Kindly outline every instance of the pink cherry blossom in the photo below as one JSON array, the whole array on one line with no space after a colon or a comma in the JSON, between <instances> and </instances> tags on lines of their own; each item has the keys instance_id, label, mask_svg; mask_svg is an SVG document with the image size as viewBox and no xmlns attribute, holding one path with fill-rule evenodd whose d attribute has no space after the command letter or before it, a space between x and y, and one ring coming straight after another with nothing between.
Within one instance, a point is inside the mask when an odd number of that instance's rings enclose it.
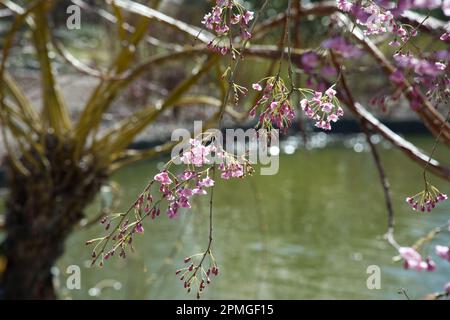
<instances>
[{"instance_id":1,"label":"pink cherry blossom","mask_svg":"<svg viewBox=\"0 0 450 320\"><path fill-rule=\"evenodd\" d=\"M242 20L245 25L248 25L250 21L254 19L254 12L250 11L246 11L242 17Z\"/></svg>"},{"instance_id":2,"label":"pink cherry blossom","mask_svg":"<svg viewBox=\"0 0 450 320\"><path fill-rule=\"evenodd\" d=\"M222 172L220 177L226 180L227 180L231 178L240 178L244 176L244 169L242 165L242 164L236 162L234 163L228 164L222 163L219 167Z\"/></svg>"},{"instance_id":3,"label":"pink cherry blossom","mask_svg":"<svg viewBox=\"0 0 450 320\"><path fill-rule=\"evenodd\" d=\"M208 175L207 177L200 181L199 184L200 187L210 187L214 186L214 182L215 183L213 179L211 179Z\"/></svg>"},{"instance_id":4,"label":"pink cherry blossom","mask_svg":"<svg viewBox=\"0 0 450 320\"><path fill-rule=\"evenodd\" d=\"M446 65L440 62L435 62L435 67L439 70L444 70L446 69Z\"/></svg>"},{"instance_id":5,"label":"pink cherry blossom","mask_svg":"<svg viewBox=\"0 0 450 320\"><path fill-rule=\"evenodd\" d=\"M449 282L444 285L444 289L447 294L450 294L450 282Z\"/></svg>"},{"instance_id":6,"label":"pink cherry blossom","mask_svg":"<svg viewBox=\"0 0 450 320\"><path fill-rule=\"evenodd\" d=\"M257 91L262 91L262 86L258 83L254 83L253 85L252 83L252 88Z\"/></svg>"},{"instance_id":7,"label":"pink cherry blossom","mask_svg":"<svg viewBox=\"0 0 450 320\"><path fill-rule=\"evenodd\" d=\"M405 269L409 269L422 270L423 266L422 264L421 266L422 260L422 258L420 254L414 249L410 247L401 247L400 246L399 251L400 256L404 259L404 267Z\"/></svg>"},{"instance_id":8,"label":"pink cherry blossom","mask_svg":"<svg viewBox=\"0 0 450 320\"><path fill-rule=\"evenodd\" d=\"M249 115L253 117L256 115L256 111L259 107L263 109L259 116L259 120L257 126L268 129L275 127L286 132L291 125L292 121L295 117L295 113L290 103L289 99L288 90L282 81L280 81L278 77L271 77L266 81L262 97L257 102L255 106L250 110ZM257 90L263 87L254 85L253 89ZM274 85L274 82L277 82L281 85ZM278 97L275 100L274 97Z\"/></svg>"},{"instance_id":9,"label":"pink cherry blossom","mask_svg":"<svg viewBox=\"0 0 450 320\"><path fill-rule=\"evenodd\" d=\"M400 84L404 82L405 80L404 76L401 70L397 69L389 76L389 79L396 84Z\"/></svg>"},{"instance_id":10,"label":"pink cherry blossom","mask_svg":"<svg viewBox=\"0 0 450 320\"><path fill-rule=\"evenodd\" d=\"M446 32L444 33L440 36L440 40L445 41L450 41L450 33Z\"/></svg>"},{"instance_id":11,"label":"pink cherry blossom","mask_svg":"<svg viewBox=\"0 0 450 320\"><path fill-rule=\"evenodd\" d=\"M251 38L251 34L249 31L249 22L254 19L254 12L250 11L246 11L242 12L242 6L236 4L234 0L228 0L226 1L217 1L215 6L211 10L211 11L204 16L201 22L204 25L206 29L214 31L216 35L216 37L208 43L207 48L212 51L225 55L230 52L230 44L225 40L227 36L232 30L230 25L239 25L240 33L243 40L247 40ZM231 19L226 18L231 15Z\"/></svg>"},{"instance_id":12,"label":"pink cherry blossom","mask_svg":"<svg viewBox=\"0 0 450 320\"><path fill-rule=\"evenodd\" d=\"M356 17L357 23L365 27L364 33L367 35L379 34L391 31L395 24L392 12L383 8L379 6L374 2L369 1L363 5L360 4L352 6L351 13Z\"/></svg>"},{"instance_id":13,"label":"pink cherry blossom","mask_svg":"<svg viewBox=\"0 0 450 320\"><path fill-rule=\"evenodd\" d=\"M154 176L154 180L159 182L163 185L168 185L172 183L173 181L170 179L168 174L167 171L163 171L158 174Z\"/></svg>"},{"instance_id":14,"label":"pink cherry blossom","mask_svg":"<svg viewBox=\"0 0 450 320\"><path fill-rule=\"evenodd\" d=\"M436 265L434 261L429 257L427 257L425 262L426 266L424 265L425 266L424 270L431 272L435 271L436 269Z\"/></svg>"},{"instance_id":15,"label":"pink cherry blossom","mask_svg":"<svg viewBox=\"0 0 450 320\"><path fill-rule=\"evenodd\" d=\"M406 198L406 202L411 206L413 210L425 212L423 211L431 212L435 208L437 203L442 202L448 199L447 195L440 192L437 188L433 186L428 182L425 190L420 192L413 196Z\"/></svg>"},{"instance_id":16,"label":"pink cherry blossom","mask_svg":"<svg viewBox=\"0 0 450 320\"><path fill-rule=\"evenodd\" d=\"M317 54L314 52L307 52L301 56L301 61L304 67L309 70L316 68L319 62Z\"/></svg>"},{"instance_id":17,"label":"pink cherry blossom","mask_svg":"<svg viewBox=\"0 0 450 320\"><path fill-rule=\"evenodd\" d=\"M437 255L441 258L450 262L450 249L448 246L436 245L435 250Z\"/></svg>"},{"instance_id":18,"label":"pink cherry blossom","mask_svg":"<svg viewBox=\"0 0 450 320\"><path fill-rule=\"evenodd\" d=\"M193 194L196 195L205 195L208 193L205 190L199 187L195 187L197 188L192 189Z\"/></svg>"},{"instance_id":19,"label":"pink cherry blossom","mask_svg":"<svg viewBox=\"0 0 450 320\"><path fill-rule=\"evenodd\" d=\"M270 109L273 110L274 110L278 107L279 103L278 101L274 101L270 103Z\"/></svg>"},{"instance_id":20,"label":"pink cherry blossom","mask_svg":"<svg viewBox=\"0 0 450 320\"><path fill-rule=\"evenodd\" d=\"M187 198L193 195L193 191L191 189L187 188L182 188L177 190L177 194L182 197L186 197Z\"/></svg>"},{"instance_id":21,"label":"pink cherry blossom","mask_svg":"<svg viewBox=\"0 0 450 320\"><path fill-rule=\"evenodd\" d=\"M338 37L331 38L326 40L321 43L322 47L327 49L331 49L343 56L345 58L349 58L358 57L362 55L362 51L350 44L342 37L338 36Z\"/></svg>"},{"instance_id":22,"label":"pink cherry blossom","mask_svg":"<svg viewBox=\"0 0 450 320\"><path fill-rule=\"evenodd\" d=\"M336 97L336 92L332 86L326 90L324 94L321 92L314 92L312 97L309 99L302 99L300 102L300 106L303 111L308 118L315 120L315 127L325 130L331 130L331 122L337 122L341 116L342 117L344 113L342 108L338 104Z\"/></svg>"},{"instance_id":23,"label":"pink cherry blossom","mask_svg":"<svg viewBox=\"0 0 450 320\"><path fill-rule=\"evenodd\" d=\"M341 10L345 12L350 12L352 9L353 8L353 4L349 1L345 0L337 0L337 7Z\"/></svg>"},{"instance_id":24,"label":"pink cherry blossom","mask_svg":"<svg viewBox=\"0 0 450 320\"><path fill-rule=\"evenodd\" d=\"M166 213L169 218L171 219L176 217L178 213L178 204L174 202L175 203L170 204L167 209Z\"/></svg>"},{"instance_id":25,"label":"pink cherry blossom","mask_svg":"<svg viewBox=\"0 0 450 320\"><path fill-rule=\"evenodd\" d=\"M325 93L330 99L334 98L337 92L332 88L334 87L331 87L325 91Z\"/></svg>"},{"instance_id":26,"label":"pink cherry blossom","mask_svg":"<svg viewBox=\"0 0 450 320\"><path fill-rule=\"evenodd\" d=\"M442 6L442 10L443 12L446 16L450 16L450 0L443 0Z\"/></svg>"},{"instance_id":27,"label":"pink cherry blossom","mask_svg":"<svg viewBox=\"0 0 450 320\"><path fill-rule=\"evenodd\" d=\"M181 162L185 164L191 164L195 166L200 167L211 162L208 158L209 154L210 156L212 146L205 146L201 144L198 140L191 140L191 147L189 151L184 152L180 158Z\"/></svg>"},{"instance_id":28,"label":"pink cherry blossom","mask_svg":"<svg viewBox=\"0 0 450 320\"><path fill-rule=\"evenodd\" d=\"M181 208L191 208L191 206L189 202L187 197L186 197L183 196L178 199L178 203Z\"/></svg>"},{"instance_id":29,"label":"pink cherry blossom","mask_svg":"<svg viewBox=\"0 0 450 320\"><path fill-rule=\"evenodd\" d=\"M328 102L322 104L322 111L326 113L330 113L333 110L334 106L332 103Z\"/></svg>"},{"instance_id":30,"label":"pink cherry blossom","mask_svg":"<svg viewBox=\"0 0 450 320\"><path fill-rule=\"evenodd\" d=\"M190 170L186 170L180 175L179 176L180 180L185 181L190 179L194 177L195 176L195 172L194 172Z\"/></svg>"},{"instance_id":31,"label":"pink cherry blossom","mask_svg":"<svg viewBox=\"0 0 450 320\"><path fill-rule=\"evenodd\" d=\"M335 76L336 74L336 69L333 67L328 65L321 68L320 73L323 77L328 77Z\"/></svg>"},{"instance_id":32,"label":"pink cherry blossom","mask_svg":"<svg viewBox=\"0 0 450 320\"><path fill-rule=\"evenodd\" d=\"M434 77L442 74L446 67L445 65L439 62L432 62L426 59L420 59L410 54L397 53L393 56L394 59L400 67L413 70L415 72L419 75L423 75L430 76Z\"/></svg>"},{"instance_id":33,"label":"pink cherry blossom","mask_svg":"<svg viewBox=\"0 0 450 320\"><path fill-rule=\"evenodd\" d=\"M138 233L143 233L144 231L144 229L141 223L138 223L135 228L135 231Z\"/></svg>"}]
</instances>

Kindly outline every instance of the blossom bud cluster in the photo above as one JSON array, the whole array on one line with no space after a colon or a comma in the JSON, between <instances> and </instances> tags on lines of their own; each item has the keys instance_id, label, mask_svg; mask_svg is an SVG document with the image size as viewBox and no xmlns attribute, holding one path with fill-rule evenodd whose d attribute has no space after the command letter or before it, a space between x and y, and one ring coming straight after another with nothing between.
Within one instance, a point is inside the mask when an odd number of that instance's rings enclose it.
<instances>
[{"instance_id":1,"label":"blossom bud cluster","mask_svg":"<svg viewBox=\"0 0 450 320\"><path fill-rule=\"evenodd\" d=\"M214 31L216 37L208 43L208 48L213 51L224 55L230 52L229 41L227 37L233 25L239 26L240 35L242 40L247 40L251 38L250 28L249 24L254 17L254 12L247 10L238 2L234 0L217 0L215 5L210 12L205 15L201 23L205 26L206 29Z\"/></svg>"},{"instance_id":2,"label":"blossom bud cluster","mask_svg":"<svg viewBox=\"0 0 450 320\"><path fill-rule=\"evenodd\" d=\"M425 212L425 211L430 212L435 208L437 203L442 202L448 199L447 195L440 192L437 188L433 186L427 181L425 190L422 191L412 196L406 198L406 202L411 206L413 210Z\"/></svg>"}]
</instances>

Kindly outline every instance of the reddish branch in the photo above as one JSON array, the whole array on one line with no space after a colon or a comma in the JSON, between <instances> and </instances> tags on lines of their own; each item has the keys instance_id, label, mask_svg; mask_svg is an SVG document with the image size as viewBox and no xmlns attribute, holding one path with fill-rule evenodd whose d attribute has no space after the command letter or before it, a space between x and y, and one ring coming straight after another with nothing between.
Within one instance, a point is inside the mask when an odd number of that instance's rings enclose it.
<instances>
[{"instance_id":1,"label":"reddish branch","mask_svg":"<svg viewBox=\"0 0 450 320\"><path fill-rule=\"evenodd\" d=\"M372 127L372 129L376 131L395 146L401 150L409 158L424 167L430 158L430 157L424 153L413 144L400 136L391 130L383 124L360 104L356 102L352 109L347 100L343 98L344 103L348 106L350 110L355 116L360 117ZM436 159L431 159L428 171L429 171L449 181L450 181L450 167L440 164Z\"/></svg>"},{"instance_id":2,"label":"reddish branch","mask_svg":"<svg viewBox=\"0 0 450 320\"><path fill-rule=\"evenodd\" d=\"M300 6L295 6L291 11L291 15L294 17L321 16L329 16L339 11L335 1L323 1L325 2L307 4ZM429 17L426 21L422 23L424 16L416 12L406 10L399 19L401 23L407 23L413 25L420 25L420 29L421 31L441 33L445 32L445 22L432 17ZM274 17L268 19L262 23L260 25L255 31L254 36L260 33L264 33L278 26L282 25L286 17L286 13L282 12Z\"/></svg>"},{"instance_id":3,"label":"reddish branch","mask_svg":"<svg viewBox=\"0 0 450 320\"><path fill-rule=\"evenodd\" d=\"M450 146L450 124L445 119L419 90L414 90L414 89L410 82L405 79L398 84L392 83L401 89L410 103L417 102L421 102L421 107L413 109L419 116L430 131L435 137L439 137L442 142ZM395 72L396 68L385 56L371 40L366 37L359 28L355 27L345 15L339 14L340 19L343 21L353 38L362 45L365 50L378 62L382 69L388 76Z\"/></svg>"},{"instance_id":4,"label":"reddish branch","mask_svg":"<svg viewBox=\"0 0 450 320\"><path fill-rule=\"evenodd\" d=\"M334 1L328 1L315 4L306 5L298 9L292 8L291 15L302 16L314 15L317 16L329 16L336 13L344 23L352 37L379 63L385 73L389 76L397 69L384 55L373 42L370 41L350 20L347 16L339 12ZM404 93L409 102L421 102L421 107L414 110L417 113L431 133L436 137L439 135L442 142L450 147L450 125L421 92L414 93L412 85L405 79L402 83L393 85L398 86ZM421 29L434 32L441 31L444 23L436 19L428 18L425 22L422 15L412 12L406 11L401 19L406 20L410 22L419 24ZM259 28L255 30L254 36L258 37L270 30L280 25L287 19L287 13L281 13L275 17L267 20L261 24ZM445 127L440 135L440 126Z\"/></svg>"},{"instance_id":5,"label":"reddish branch","mask_svg":"<svg viewBox=\"0 0 450 320\"><path fill-rule=\"evenodd\" d=\"M354 100L350 94L342 95L342 93L339 97L353 114L363 125L368 127L377 132L393 145L402 151L407 157L424 167L428 164L428 171L445 179L450 181L450 167L441 164L436 160L427 155L419 149L413 144L391 130L383 124L371 113L360 104ZM336 58L332 55L335 65L339 68L344 68L336 60ZM343 89L349 93L351 91Z\"/></svg>"}]
</instances>

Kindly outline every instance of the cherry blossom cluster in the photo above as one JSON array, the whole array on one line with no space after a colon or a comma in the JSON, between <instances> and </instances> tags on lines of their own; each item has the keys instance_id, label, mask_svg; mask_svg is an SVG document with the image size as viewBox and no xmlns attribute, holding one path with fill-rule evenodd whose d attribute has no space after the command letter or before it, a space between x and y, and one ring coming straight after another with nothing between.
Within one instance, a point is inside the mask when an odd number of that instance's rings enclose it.
<instances>
[{"instance_id":1,"label":"cherry blossom cluster","mask_svg":"<svg viewBox=\"0 0 450 320\"><path fill-rule=\"evenodd\" d=\"M290 102L290 95L292 92L286 86L283 80L278 76L263 79L252 85L252 88L257 91L262 93L261 97L257 102L255 106L251 109L249 113L251 117L255 117L258 108L262 108L257 126L269 130L275 127L286 133L295 117L295 113Z\"/></svg>"},{"instance_id":2,"label":"cherry blossom cluster","mask_svg":"<svg viewBox=\"0 0 450 320\"><path fill-rule=\"evenodd\" d=\"M366 27L365 33L368 35L388 32L392 32L404 42L417 34L417 30L410 26L406 25L401 25L396 22L394 18L403 14L405 10L414 9L434 9L441 8L445 16L450 16L450 0L408 0L390 1L386 0L372 1L368 0L358 1L336 0L337 6L340 10L351 14L357 19L357 23ZM450 36L448 32L441 35L441 40L446 41L450 41ZM394 40L390 45L399 45L398 41Z\"/></svg>"},{"instance_id":3,"label":"cherry blossom cluster","mask_svg":"<svg viewBox=\"0 0 450 320\"><path fill-rule=\"evenodd\" d=\"M207 195L208 189L214 186L215 182L212 176L213 170L220 170L222 179L241 178L253 173L253 169L250 162L243 156L238 157L227 152L209 136L198 139L191 139L188 145L180 155L170 160L164 168L154 177L127 212L104 217L101 221L106 230L110 230L112 224L118 221L112 231L106 236L88 241L86 244L96 243L92 253L93 263L100 261L100 265L118 252L119 257L126 258L127 249L133 249L133 239L136 234L140 234L144 232L143 222L147 219L154 219L159 216L161 212L165 211L168 217L172 219L178 216L181 209L191 209L191 201L194 196ZM179 173L170 169L177 159L183 168Z\"/></svg>"},{"instance_id":4,"label":"cherry blossom cluster","mask_svg":"<svg viewBox=\"0 0 450 320\"><path fill-rule=\"evenodd\" d=\"M403 266L406 269L410 269L418 271L426 270L427 271L433 271L436 269L436 265L434 261L429 257L423 259L421 255L417 250L412 247L399 247L399 253L404 262Z\"/></svg>"},{"instance_id":5,"label":"cherry blossom cluster","mask_svg":"<svg viewBox=\"0 0 450 320\"><path fill-rule=\"evenodd\" d=\"M337 0L337 5L339 9L345 12L351 13L355 17L358 24L365 26L364 34L368 35L384 33L392 30L395 24L394 17L391 11L385 9L372 1L361 1L352 3L352 2L344 0Z\"/></svg>"},{"instance_id":6,"label":"cherry blossom cluster","mask_svg":"<svg viewBox=\"0 0 450 320\"><path fill-rule=\"evenodd\" d=\"M430 212L434 209L437 203L442 202L448 199L447 195L440 192L437 188L433 186L427 181L425 190L422 191L413 196L407 197L406 202L411 206L413 210L425 212L425 211Z\"/></svg>"},{"instance_id":7,"label":"cherry blossom cluster","mask_svg":"<svg viewBox=\"0 0 450 320\"><path fill-rule=\"evenodd\" d=\"M435 235L443 229L437 228L426 236L418 240L413 246L409 247L399 247L398 250L399 256L395 257L394 260L402 260L404 268L419 271L435 271L437 267L435 263L430 256L429 256L424 259L418 250L426 243L432 241ZM437 256L449 262L450 262L450 247L441 245L435 245L435 252ZM450 221L448 221L448 231L450 231Z\"/></svg>"},{"instance_id":8,"label":"cherry blossom cluster","mask_svg":"<svg viewBox=\"0 0 450 320\"><path fill-rule=\"evenodd\" d=\"M305 86L316 91L325 91L328 87L330 82L334 81L337 74L336 69L329 60L315 51L307 51L301 55L300 62L298 66L302 73L306 74L305 81ZM333 52L341 56L348 55L355 57L359 55L362 51L358 50L356 47L349 44L344 40L345 44L342 48L339 44L340 40L334 41L337 37L325 40L322 44L322 47L328 49L333 49Z\"/></svg>"},{"instance_id":9,"label":"cherry blossom cluster","mask_svg":"<svg viewBox=\"0 0 450 320\"><path fill-rule=\"evenodd\" d=\"M302 92L306 92L308 94L312 94L312 97L308 98L305 98L300 101L300 105L306 116L311 119L315 120L315 127L325 130L331 130L331 122L337 122L344 114L342 107L340 105L339 101L336 97L336 92L333 87L328 88L324 93L307 89L302 89Z\"/></svg>"},{"instance_id":10,"label":"cherry blossom cluster","mask_svg":"<svg viewBox=\"0 0 450 320\"><path fill-rule=\"evenodd\" d=\"M219 269L217 265L216 260L209 249L205 252L196 254L191 256L184 259L185 267L181 268L176 271L176 274L183 283L184 288L185 288L189 294L193 288L196 292L198 300L204 291L206 287L210 284L213 277L219 275ZM208 266L206 268L205 259L209 259Z\"/></svg>"},{"instance_id":11,"label":"cherry blossom cluster","mask_svg":"<svg viewBox=\"0 0 450 320\"><path fill-rule=\"evenodd\" d=\"M420 9L432 9L441 8L445 15L450 16L450 0L412 0L390 1L358 1L360 2L341 0L337 0L337 5L340 10L351 14L356 18L356 22L365 27L364 33L367 35L390 32L396 37L389 44L392 46L400 46L402 41L404 44L417 35L417 29L410 25L397 23L394 18L399 16L406 10L415 8ZM450 36L448 32L444 32L440 38L443 41L450 41Z\"/></svg>"},{"instance_id":12,"label":"cherry blossom cluster","mask_svg":"<svg viewBox=\"0 0 450 320\"><path fill-rule=\"evenodd\" d=\"M396 61L397 65L404 69L408 69L414 71L417 75L422 76L428 76L435 77L440 75L444 73L447 67L446 64L439 61L434 61L430 59L421 59L416 57L411 54L396 53L394 56L394 60Z\"/></svg>"},{"instance_id":13,"label":"cherry blossom cluster","mask_svg":"<svg viewBox=\"0 0 450 320\"><path fill-rule=\"evenodd\" d=\"M449 87L450 83L447 73L448 67L448 63L450 56L450 51L446 50L436 52L431 56L423 58L419 58L409 53L395 53L394 58L399 68L390 78L395 83L401 83L405 77L404 73L412 74L414 83L423 87L427 90L426 94L428 98L432 99L436 102L443 102L445 103L449 101L450 91Z\"/></svg>"},{"instance_id":14,"label":"cherry blossom cluster","mask_svg":"<svg viewBox=\"0 0 450 320\"><path fill-rule=\"evenodd\" d=\"M208 47L212 51L220 53L224 55L232 50L230 42L226 37L227 37L233 25L239 25L240 35L243 40L247 40L251 38L251 34L249 30L250 21L254 19L254 12L248 10L236 0L217 0L215 5L210 12L205 15L201 23L205 26L206 29L214 31L217 36L209 42Z\"/></svg>"},{"instance_id":15,"label":"cherry blossom cluster","mask_svg":"<svg viewBox=\"0 0 450 320\"><path fill-rule=\"evenodd\" d=\"M342 57L347 59L360 57L363 53L362 51L353 45L349 43L346 39L340 36L335 37L324 40L321 45L322 47L327 49L331 49L336 53L340 54Z\"/></svg>"}]
</instances>

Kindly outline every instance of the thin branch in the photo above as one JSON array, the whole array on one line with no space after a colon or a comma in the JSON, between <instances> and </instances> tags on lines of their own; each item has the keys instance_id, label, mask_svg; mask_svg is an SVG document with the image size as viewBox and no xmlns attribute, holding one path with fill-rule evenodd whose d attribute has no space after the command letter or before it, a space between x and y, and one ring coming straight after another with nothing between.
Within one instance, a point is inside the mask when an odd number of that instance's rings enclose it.
<instances>
[{"instance_id":1,"label":"thin branch","mask_svg":"<svg viewBox=\"0 0 450 320\"><path fill-rule=\"evenodd\" d=\"M394 219L394 212L392 203L392 199L389 182L382 164L380 155L376 147L372 141L367 122L362 117L358 117L359 123L362 130L366 137L367 142L369 145L378 173L383 190L388 216L388 230L385 236L389 243L397 249L400 247L395 240L394 235L394 228L395 224ZM355 101L347 82L344 70L337 60L332 50L331 49L330 53L333 64L335 67L337 72L340 76L338 80L341 84L350 104L354 107Z\"/></svg>"},{"instance_id":2,"label":"thin branch","mask_svg":"<svg viewBox=\"0 0 450 320\"><path fill-rule=\"evenodd\" d=\"M411 103L417 99L421 104L421 108L414 108L414 110L420 117L423 121L425 125L435 137L439 136L444 143L450 146L450 125L439 112L435 109L424 95L416 90L414 88L405 78L399 84L394 83L397 87L401 88L407 98ZM374 44L363 33L358 27L354 26L346 15L339 13L337 15L344 24L354 39L363 46L364 50L370 54L379 64L384 72L389 76L396 71L396 68ZM444 127L440 131L440 126Z\"/></svg>"},{"instance_id":3,"label":"thin branch","mask_svg":"<svg viewBox=\"0 0 450 320\"><path fill-rule=\"evenodd\" d=\"M220 110L218 114L218 122L219 127L223 117L224 113L229 101L230 95L233 89L233 85L237 74L237 70L243 58L243 56L246 46L250 39L245 39L242 44L242 49L237 60L234 65L235 66L230 66L231 70L230 75L228 80L229 86L227 92L225 96ZM257 12L254 20L249 30L249 34L253 34L256 26L259 20L261 14L265 9L269 2L269 0L265 0Z\"/></svg>"},{"instance_id":4,"label":"thin branch","mask_svg":"<svg viewBox=\"0 0 450 320\"><path fill-rule=\"evenodd\" d=\"M340 100L346 104L348 108L358 119L361 118L370 125L372 129L376 131L394 146L400 150L409 158L422 166L429 162L428 170L434 174L446 180L450 181L450 167L444 165L433 159L430 160L430 156L426 154L421 150L419 149L413 144L390 129L382 123L371 113L358 102L351 103L347 96L339 95Z\"/></svg>"}]
</instances>

